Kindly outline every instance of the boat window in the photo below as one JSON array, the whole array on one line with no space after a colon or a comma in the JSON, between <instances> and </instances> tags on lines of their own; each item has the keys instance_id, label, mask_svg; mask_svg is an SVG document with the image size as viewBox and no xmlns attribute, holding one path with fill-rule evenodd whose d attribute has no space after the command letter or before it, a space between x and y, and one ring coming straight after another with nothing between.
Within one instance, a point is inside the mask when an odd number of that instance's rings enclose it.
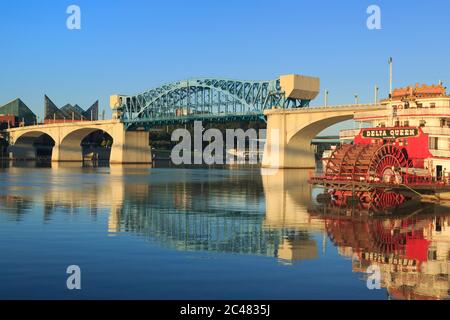
<instances>
[{"instance_id":1,"label":"boat window","mask_svg":"<svg viewBox=\"0 0 450 320\"><path fill-rule=\"evenodd\" d=\"M433 250L434 249L430 249L428 253L428 260L432 261L437 259L437 253L435 249Z\"/></svg>"},{"instance_id":2,"label":"boat window","mask_svg":"<svg viewBox=\"0 0 450 320\"><path fill-rule=\"evenodd\" d=\"M429 149L433 150L437 150L438 148L438 137L429 137Z\"/></svg>"}]
</instances>

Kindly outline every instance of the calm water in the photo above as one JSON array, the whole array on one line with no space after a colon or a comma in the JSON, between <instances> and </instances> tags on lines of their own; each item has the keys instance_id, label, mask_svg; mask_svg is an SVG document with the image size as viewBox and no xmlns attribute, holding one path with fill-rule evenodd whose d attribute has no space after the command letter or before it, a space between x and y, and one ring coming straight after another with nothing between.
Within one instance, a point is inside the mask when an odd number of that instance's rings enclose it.
<instances>
[{"instance_id":1,"label":"calm water","mask_svg":"<svg viewBox=\"0 0 450 320\"><path fill-rule=\"evenodd\" d=\"M0 170L0 298L71 299L316 299L448 298L450 233L446 207L429 204L415 204L384 217L368 217L364 213L315 203L319 190L313 190L306 182L308 172L291 170L265 176L257 169L187 169L134 167L82 168L73 165L48 168L9 167ZM66 267L77 264L82 270L82 291L69 291L66 287ZM379 265L381 272L381 290L368 290L365 270L372 264Z\"/></svg>"}]
</instances>

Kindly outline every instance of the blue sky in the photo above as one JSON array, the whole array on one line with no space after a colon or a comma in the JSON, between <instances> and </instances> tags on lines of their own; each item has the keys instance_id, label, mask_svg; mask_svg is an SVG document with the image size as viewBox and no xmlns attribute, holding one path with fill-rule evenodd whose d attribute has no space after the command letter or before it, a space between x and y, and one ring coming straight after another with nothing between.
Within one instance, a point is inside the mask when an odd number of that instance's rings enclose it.
<instances>
[{"instance_id":1,"label":"blue sky","mask_svg":"<svg viewBox=\"0 0 450 320\"><path fill-rule=\"evenodd\" d=\"M43 95L48 94L56 104L77 103L86 108L97 99L109 115L108 98L113 93L132 94L169 82L187 78L208 76L256 80L273 79L281 74L297 73L321 77L322 88L330 91L329 103L336 104L353 102L353 94L358 93L362 102L373 101L373 85L379 84L381 97L388 93L388 56L394 56L394 86L402 86L418 82L425 83L450 82L449 1L360 1L242 0L201 0L129 1L44 0L38 1L20 0L10 1L2 0L0 4L0 44L0 104L19 96L38 115L43 115ZM366 28L367 8L371 3L381 7L382 30L370 30ZM75 4L81 7L81 30L66 29L67 6ZM322 93L313 104L322 104Z\"/></svg>"}]
</instances>

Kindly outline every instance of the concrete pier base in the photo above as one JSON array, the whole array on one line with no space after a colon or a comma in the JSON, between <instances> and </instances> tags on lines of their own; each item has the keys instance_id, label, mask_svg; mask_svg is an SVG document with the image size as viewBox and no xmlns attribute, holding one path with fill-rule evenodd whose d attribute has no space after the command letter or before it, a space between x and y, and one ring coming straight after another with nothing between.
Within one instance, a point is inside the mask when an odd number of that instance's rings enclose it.
<instances>
[{"instance_id":1,"label":"concrete pier base","mask_svg":"<svg viewBox=\"0 0 450 320\"><path fill-rule=\"evenodd\" d=\"M110 162L112 164L148 164L152 162L151 149L149 143L149 133L145 131L123 131L114 136L114 141L113 146L111 151Z\"/></svg>"}]
</instances>

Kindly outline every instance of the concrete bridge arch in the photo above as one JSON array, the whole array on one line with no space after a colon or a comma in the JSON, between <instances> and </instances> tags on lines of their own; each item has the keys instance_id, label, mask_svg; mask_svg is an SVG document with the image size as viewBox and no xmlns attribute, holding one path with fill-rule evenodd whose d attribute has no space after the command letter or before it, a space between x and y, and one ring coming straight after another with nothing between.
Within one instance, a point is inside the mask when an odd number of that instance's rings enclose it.
<instances>
[{"instance_id":1,"label":"concrete bridge arch","mask_svg":"<svg viewBox=\"0 0 450 320\"><path fill-rule=\"evenodd\" d=\"M111 148L110 163L151 163L151 152L149 144L149 136L148 132L142 131L127 131L123 123L117 120L109 120L107 121L79 122L72 122L49 124L33 126L15 128L7 130L10 146L9 150L13 158L18 159L35 159L35 149L33 144L36 139L43 135L47 135L53 140L54 144L51 159L56 162L60 161L69 162L69 161L78 162L83 160L82 149L81 142L90 134L97 131L103 131L112 137L113 143Z\"/></svg>"},{"instance_id":2,"label":"concrete bridge arch","mask_svg":"<svg viewBox=\"0 0 450 320\"><path fill-rule=\"evenodd\" d=\"M49 148L53 148L57 141L54 136L51 135L51 133L44 129L44 130L35 129L35 130L21 132L13 137L10 136L9 143L10 143L9 152L12 153L15 159L21 159L26 160L35 159L37 156L37 152L36 143L44 137L47 137L50 142Z\"/></svg>"},{"instance_id":3,"label":"concrete bridge arch","mask_svg":"<svg viewBox=\"0 0 450 320\"><path fill-rule=\"evenodd\" d=\"M273 109L265 112L267 119L267 137L263 160L263 167L284 169L295 168L305 168L314 169L316 165L314 151L311 142L320 132L329 127L340 122L353 119L358 112L365 111L373 111L382 110L382 107L378 105L353 105L349 106L324 108L289 109Z\"/></svg>"},{"instance_id":4,"label":"concrete bridge arch","mask_svg":"<svg viewBox=\"0 0 450 320\"><path fill-rule=\"evenodd\" d=\"M54 151L54 155L52 155L52 159L56 161L72 161L74 162L83 161L83 151L81 145L84 139L88 137L92 133L100 131L105 133L109 135L113 141L113 147L114 145L114 137L113 139L114 132L108 128L99 129L98 127L83 127L67 133L65 136L61 137L61 139Z\"/></svg>"}]
</instances>

